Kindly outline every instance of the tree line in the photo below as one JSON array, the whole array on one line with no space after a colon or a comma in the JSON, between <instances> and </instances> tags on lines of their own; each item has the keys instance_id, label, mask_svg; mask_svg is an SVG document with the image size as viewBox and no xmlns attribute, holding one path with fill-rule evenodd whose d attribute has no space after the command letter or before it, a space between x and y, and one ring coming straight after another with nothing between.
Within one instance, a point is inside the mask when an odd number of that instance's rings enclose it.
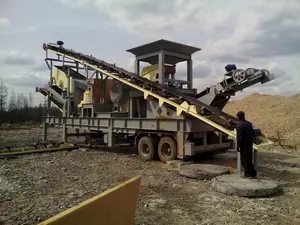
<instances>
[{"instance_id":1,"label":"tree line","mask_svg":"<svg viewBox=\"0 0 300 225\"><path fill-rule=\"evenodd\" d=\"M29 121L36 122L42 122L42 117L47 115L47 99L42 103L37 104L39 105L34 105L33 101L33 97L32 93L25 95L21 93L17 95L13 89L9 91L6 85L2 81L0 84L0 123L8 123L25 122ZM51 108L51 113L53 110L56 115L59 111L55 108Z\"/></svg>"}]
</instances>

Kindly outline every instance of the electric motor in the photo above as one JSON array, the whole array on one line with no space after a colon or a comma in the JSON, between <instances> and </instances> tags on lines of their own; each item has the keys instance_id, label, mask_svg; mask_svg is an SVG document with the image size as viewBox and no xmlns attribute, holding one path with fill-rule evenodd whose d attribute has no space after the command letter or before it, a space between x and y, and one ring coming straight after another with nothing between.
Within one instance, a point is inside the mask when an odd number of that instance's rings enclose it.
<instances>
[{"instance_id":1,"label":"electric motor","mask_svg":"<svg viewBox=\"0 0 300 225\"><path fill-rule=\"evenodd\" d=\"M229 72L237 70L237 68L235 64L229 64L225 66L226 73L227 72Z\"/></svg>"}]
</instances>

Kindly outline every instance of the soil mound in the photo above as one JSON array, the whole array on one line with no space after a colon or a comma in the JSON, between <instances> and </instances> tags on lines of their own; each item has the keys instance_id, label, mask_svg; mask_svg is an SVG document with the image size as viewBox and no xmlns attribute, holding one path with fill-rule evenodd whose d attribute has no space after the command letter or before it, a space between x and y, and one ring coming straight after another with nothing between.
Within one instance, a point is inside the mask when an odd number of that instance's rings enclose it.
<instances>
[{"instance_id":1,"label":"soil mound","mask_svg":"<svg viewBox=\"0 0 300 225\"><path fill-rule=\"evenodd\" d=\"M258 127L271 138L279 142L279 144L292 146L293 147L300 146L300 94L289 96L285 96L269 95L254 93L240 100L234 100L230 102L225 106L224 111L232 115L241 110L245 112L247 120L251 121L254 125Z\"/></svg>"}]
</instances>

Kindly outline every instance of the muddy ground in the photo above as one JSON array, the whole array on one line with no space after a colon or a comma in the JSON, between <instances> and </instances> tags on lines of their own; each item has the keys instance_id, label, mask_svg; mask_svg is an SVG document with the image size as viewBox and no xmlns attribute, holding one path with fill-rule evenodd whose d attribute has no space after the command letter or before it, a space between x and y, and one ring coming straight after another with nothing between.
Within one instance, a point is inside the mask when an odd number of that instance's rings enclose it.
<instances>
[{"instance_id":1,"label":"muddy ground","mask_svg":"<svg viewBox=\"0 0 300 225\"><path fill-rule=\"evenodd\" d=\"M146 163L141 161L138 156L132 153L120 153L82 149L62 152L28 155L10 159L0 159L0 224L35 224L77 204L139 174L143 174L142 186L136 216L136 224L157 224L161 225L174 224L183 225L206 224L252 224L290 224L300 224L300 153L294 150L288 150L275 147L269 152L260 152L259 157L259 176L266 177L277 181L282 186L282 192L269 198L257 198L253 199L229 196L218 193L211 189L211 181L202 181L185 178L181 176L175 171L168 170L165 164L156 161ZM0 144L26 141L39 140L42 130L38 128L31 129L0 130ZM60 138L61 131L56 128L50 128L51 140ZM235 164L235 162L219 162L219 164Z\"/></svg>"}]
</instances>

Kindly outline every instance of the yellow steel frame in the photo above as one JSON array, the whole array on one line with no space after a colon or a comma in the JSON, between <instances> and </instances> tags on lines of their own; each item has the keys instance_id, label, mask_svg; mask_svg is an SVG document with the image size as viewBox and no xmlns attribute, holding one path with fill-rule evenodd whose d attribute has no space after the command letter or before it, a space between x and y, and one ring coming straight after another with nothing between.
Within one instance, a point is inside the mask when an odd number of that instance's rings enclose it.
<instances>
[{"instance_id":1,"label":"yellow steel frame","mask_svg":"<svg viewBox=\"0 0 300 225\"><path fill-rule=\"evenodd\" d=\"M156 75L158 72L158 64L154 64L154 65L146 67L143 68L141 74L141 76L148 79L152 81L153 80L155 80Z\"/></svg>"},{"instance_id":2,"label":"yellow steel frame","mask_svg":"<svg viewBox=\"0 0 300 225\"><path fill-rule=\"evenodd\" d=\"M121 225L135 225L135 215L141 186L142 176L138 175L104 192L89 199L50 218L38 224L40 225Z\"/></svg>"},{"instance_id":3,"label":"yellow steel frame","mask_svg":"<svg viewBox=\"0 0 300 225\"><path fill-rule=\"evenodd\" d=\"M159 105L161 106L165 103L172 106L176 108L177 115L181 115L182 112L185 112L190 115L208 124L225 133L231 137L236 139L236 132L234 131L229 130L214 122L205 117L198 114L197 110L195 105L190 105L186 102L179 104L150 91L128 81L128 80L121 78L118 76L108 72L94 65L89 63L84 60L80 60L71 56L64 54L54 50L51 51L53 51L57 54L75 61L94 69L94 70L98 71L123 83L140 91L144 93L144 99L147 99L148 96L151 96L155 98L159 101ZM266 143L258 144L260 145L253 144L253 148L256 149L260 149L272 146L274 142L272 142L265 137L261 136L257 138Z\"/></svg>"}]
</instances>

